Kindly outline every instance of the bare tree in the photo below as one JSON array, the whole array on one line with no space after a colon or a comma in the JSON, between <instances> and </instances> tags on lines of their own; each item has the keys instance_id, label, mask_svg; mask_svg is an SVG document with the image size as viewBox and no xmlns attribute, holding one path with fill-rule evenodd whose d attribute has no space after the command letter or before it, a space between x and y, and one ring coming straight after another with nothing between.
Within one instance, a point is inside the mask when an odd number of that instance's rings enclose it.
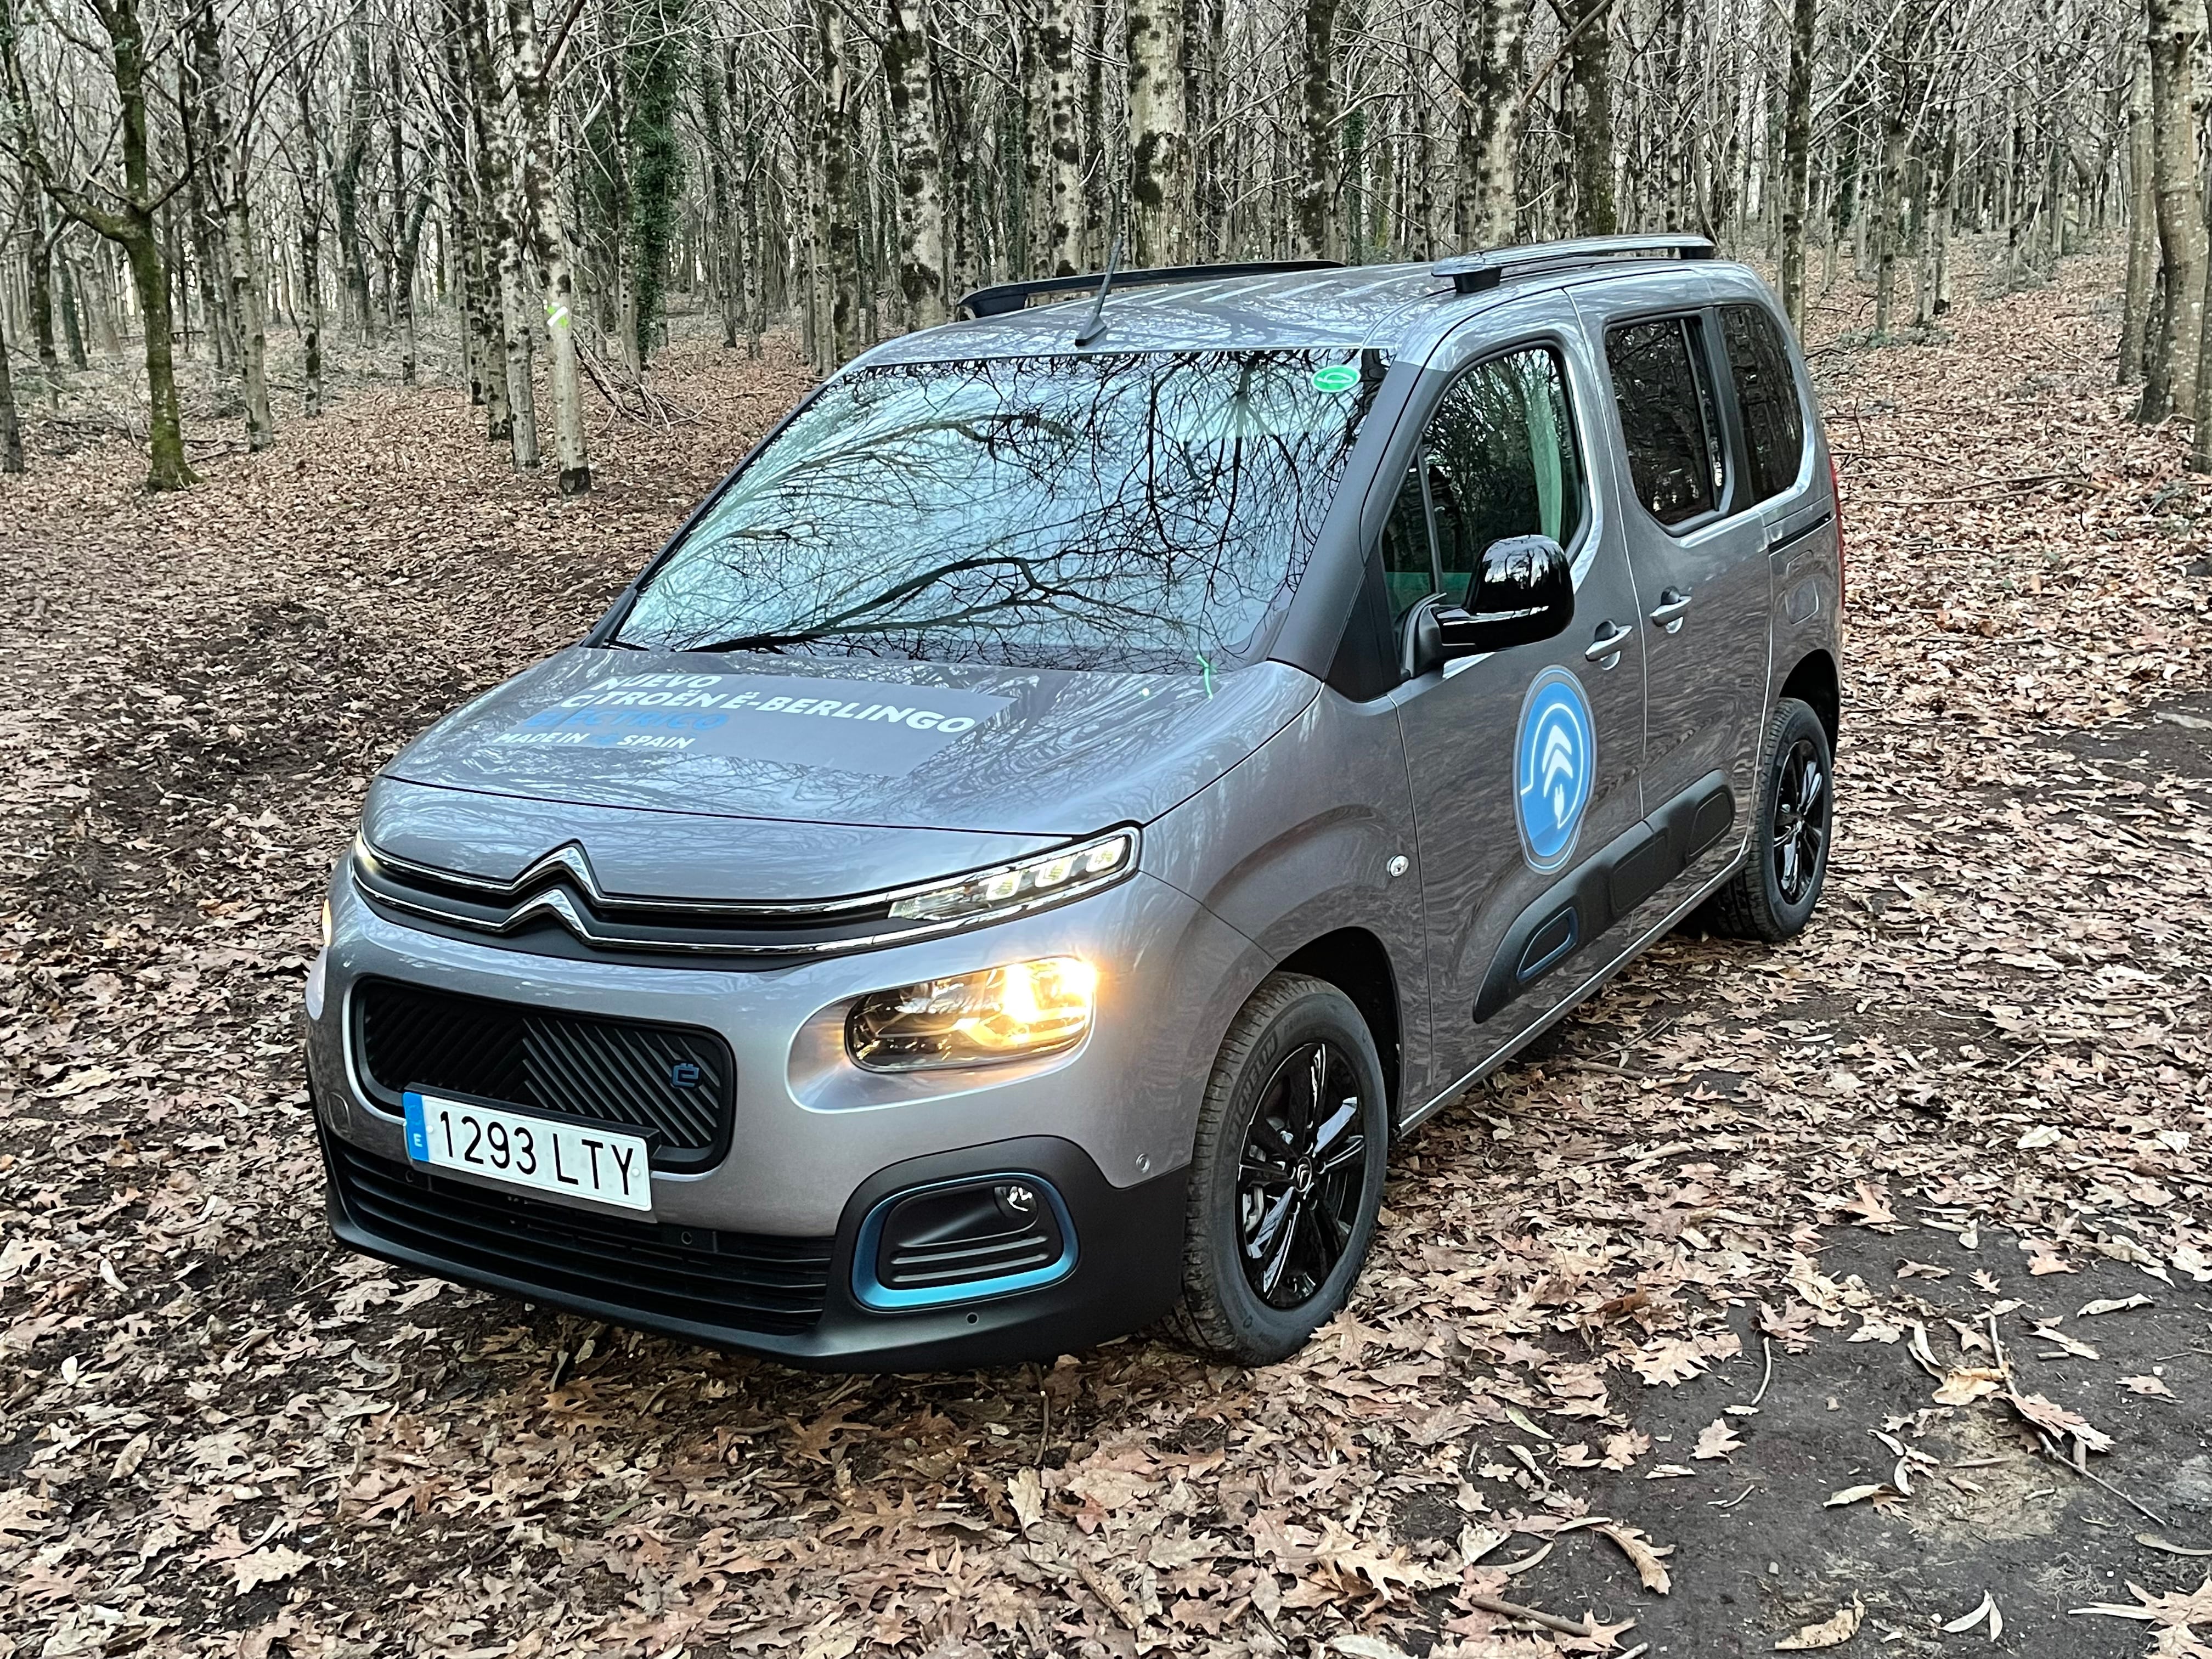
<instances>
[{"instance_id":1,"label":"bare tree","mask_svg":"<svg viewBox=\"0 0 2212 1659\"><path fill-rule=\"evenodd\" d=\"M113 88L120 179L67 176L50 155L40 135L29 87L22 69L13 0L0 0L0 71L13 112L15 143L48 194L64 214L118 246L127 263L143 325L149 398L149 489L159 490L183 488L197 480L185 456L174 367L169 276L156 217L183 183L181 177L162 185L155 177L149 142L147 43L136 0L88 0L104 33L106 67Z\"/></svg>"}]
</instances>

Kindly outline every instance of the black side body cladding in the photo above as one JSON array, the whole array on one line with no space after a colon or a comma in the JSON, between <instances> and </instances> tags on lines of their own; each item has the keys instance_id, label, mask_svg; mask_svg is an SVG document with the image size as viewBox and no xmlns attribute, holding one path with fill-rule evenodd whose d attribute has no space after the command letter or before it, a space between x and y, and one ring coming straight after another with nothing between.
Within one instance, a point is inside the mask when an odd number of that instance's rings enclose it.
<instances>
[{"instance_id":1,"label":"black side body cladding","mask_svg":"<svg viewBox=\"0 0 2212 1659\"><path fill-rule=\"evenodd\" d=\"M1507 931L1489 968L1472 1015L1476 1024L1485 1022L1674 878L1701 853L1727 834L1735 819L1735 803L1723 774L1715 770L1587 860L1525 909Z\"/></svg>"}]
</instances>

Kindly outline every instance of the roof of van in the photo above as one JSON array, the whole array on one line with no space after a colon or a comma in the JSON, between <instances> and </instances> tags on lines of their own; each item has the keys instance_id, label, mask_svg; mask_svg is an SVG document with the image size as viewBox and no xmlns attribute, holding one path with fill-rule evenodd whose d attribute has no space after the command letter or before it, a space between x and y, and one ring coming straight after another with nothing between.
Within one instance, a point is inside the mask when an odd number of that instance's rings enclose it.
<instances>
[{"instance_id":1,"label":"roof of van","mask_svg":"<svg viewBox=\"0 0 2212 1659\"><path fill-rule=\"evenodd\" d=\"M1530 272L1481 295L1463 295L1430 263L1376 264L1255 275L1227 270L1218 278L1113 289L1105 305L1106 330L1087 349L1091 351L1370 347L1396 354L1409 339L1505 296L1545 287L1638 274L1673 273L1689 278L1743 269L1718 260L1681 261L1660 258L1613 260ZM1093 295L1085 291L1048 303L895 337L856 361L873 364L1073 353L1075 331L1090 315Z\"/></svg>"}]
</instances>

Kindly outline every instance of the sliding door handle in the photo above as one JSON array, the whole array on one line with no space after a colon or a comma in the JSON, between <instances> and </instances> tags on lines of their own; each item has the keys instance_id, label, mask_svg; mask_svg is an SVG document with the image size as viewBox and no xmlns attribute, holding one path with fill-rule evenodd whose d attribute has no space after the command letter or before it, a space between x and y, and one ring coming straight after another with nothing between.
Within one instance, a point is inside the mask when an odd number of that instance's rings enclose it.
<instances>
[{"instance_id":1,"label":"sliding door handle","mask_svg":"<svg viewBox=\"0 0 2212 1659\"><path fill-rule=\"evenodd\" d=\"M1690 592L1672 587L1662 590L1660 604L1650 612L1650 620L1670 635L1680 630L1682 618L1693 603Z\"/></svg>"},{"instance_id":2,"label":"sliding door handle","mask_svg":"<svg viewBox=\"0 0 2212 1659\"><path fill-rule=\"evenodd\" d=\"M1584 653L1586 659L1609 667L1618 659L1625 643L1632 638L1632 630L1608 621L1601 626L1601 631Z\"/></svg>"}]
</instances>

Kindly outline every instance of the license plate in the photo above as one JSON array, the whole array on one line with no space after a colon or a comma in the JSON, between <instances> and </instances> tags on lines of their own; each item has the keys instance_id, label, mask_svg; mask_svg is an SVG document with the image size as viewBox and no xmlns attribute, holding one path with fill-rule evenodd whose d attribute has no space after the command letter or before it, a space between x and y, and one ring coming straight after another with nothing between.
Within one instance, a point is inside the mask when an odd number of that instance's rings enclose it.
<instances>
[{"instance_id":1,"label":"license plate","mask_svg":"<svg viewBox=\"0 0 2212 1659\"><path fill-rule=\"evenodd\" d=\"M558 1121L476 1103L408 1091L404 1095L408 1152L412 1161L549 1194L645 1211L652 1208L648 1144L639 1137L593 1126Z\"/></svg>"}]
</instances>

